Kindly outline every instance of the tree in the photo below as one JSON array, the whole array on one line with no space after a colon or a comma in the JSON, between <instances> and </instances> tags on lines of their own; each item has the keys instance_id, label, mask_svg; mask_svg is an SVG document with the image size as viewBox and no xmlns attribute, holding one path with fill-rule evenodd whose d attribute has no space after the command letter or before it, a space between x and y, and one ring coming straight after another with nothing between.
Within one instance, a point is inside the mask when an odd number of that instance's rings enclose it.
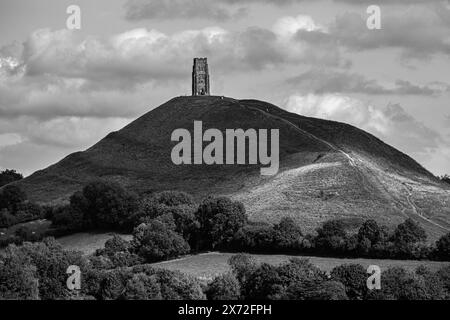
<instances>
[{"instance_id":1,"label":"tree","mask_svg":"<svg viewBox=\"0 0 450 320\"><path fill-rule=\"evenodd\" d=\"M382 240L382 232L376 221L370 219L365 221L359 229L358 232L358 238L359 242L363 241L363 239L368 239L372 245L374 245L378 243L378 242Z\"/></svg>"},{"instance_id":2,"label":"tree","mask_svg":"<svg viewBox=\"0 0 450 320\"><path fill-rule=\"evenodd\" d=\"M446 265L448 266L443 267L436 273L442 281L443 284L447 292L447 297L450 298L450 265Z\"/></svg>"},{"instance_id":3,"label":"tree","mask_svg":"<svg viewBox=\"0 0 450 320\"><path fill-rule=\"evenodd\" d=\"M100 288L98 296L103 300L117 300L123 298L125 293L126 287L128 281L133 275L131 271L120 268L108 271L104 274L100 283Z\"/></svg>"},{"instance_id":4,"label":"tree","mask_svg":"<svg viewBox=\"0 0 450 320\"><path fill-rule=\"evenodd\" d=\"M0 208L7 208L12 214L16 213L17 205L27 200L27 196L25 192L20 188L18 186L10 185L6 185L2 190L0 194Z\"/></svg>"},{"instance_id":5,"label":"tree","mask_svg":"<svg viewBox=\"0 0 450 320\"><path fill-rule=\"evenodd\" d=\"M230 265L232 272L235 276L241 286L244 286L246 281L252 273L256 270L257 266L256 262L250 255L246 254L237 254L229 258L228 263Z\"/></svg>"},{"instance_id":6,"label":"tree","mask_svg":"<svg viewBox=\"0 0 450 320\"><path fill-rule=\"evenodd\" d=\"M436 241L436 253L439 258L445 261L450 261L450 233L444 234L441 238Z\"/></svg>"},{"instance_id":7,"label":"tree","mask_svg":"<svg viewBox=\"0 0 450 320\"><path fill-rule=\"evenodd\" d=\"M1 187L10 183L16 181L23 179L23 175L14 170L11 170L7 169L5 170L0 172L0 187Z\"/></svg>"},{"instance_id":8,"label":"tree","mask_svg":"<svg viewBox=\"0 0 450 320\"><path fill-rule=\"evenodd\" d=\"M335 281L325 281L319 284L317 288L313 288L308 294L307 300L348 300L346 293L345 286L341 282Z\"/></svg>"},{"instance_id":9,"label":"tree","mask_svg":"<svg viewBox=\"0 0 450 320\"><path fill-rule=\"evenodd\" d=\"M274 231L274 245L278 248L285 251L295 251L300 250L302 246L303 234L300 227L289 217L283 217L280 222L273 227Z\"/></svg>"},{"instance_id":10,"label":"tree","mask_svg":"<svg viewBox=\"0 0 450 320\"><path fill-rule=\"evenodd\" d=\"M389 300L393 299L400 300L422 300L427 298L427 290L424 279L408 271L401 267L392 267L381 273L382 283L381 290L377 290L376 297ZM371 294L369 294L370 299Z\"/></svg>"},{"instance_id":11,"label":"tree","mask_svg":"<svg viewBox=\"0 0 450 320\"><path fill-rule=\"evenodd\" d=\"M18 223L18 219L13 215L9 212L9 210L5 208L0 210L0 228L9 228L9 227Z\"/></svg>"},{"instance_id":12,"label":"tree","mask_svg":"<svg viewBox=\"0 0 450 320\"><path fill-rule=\"evenodd\" d=\"M75 193L71 198L71 205L73 209L83 212L85 224L92 228L102 228L111 229L128 230L132 227L131 222L131 218L138 209L138 201L137 196L133 193L129 192L116 183L101 181L96 181L90 183L84 187L81 193Z\"/></svg>"},{"instance_id":13,"label":"tree","mask_svg":"<svg viewBox=\"0 0 450 320\"><path fill-rule=\"evenodd\" d=\"M445 175L441 177L440 176L441 181L445 183L450 184L450 176L446 174L447 175Z\"/></svg>"},{"instance_id":14,"label":"tree","mask_svg":"<svg viewBox=\"0 0 450 320\"><path fill-rule=\"evenodd\" d=\"M340 220L331 220L324 223L317 231L317 236L315 240L316 246L324 251L328 252L337 252L343 250L345 246L347 236L344 223Z\"/></svg>"},{"instance_id":15,"label":"tree","mask_svg":"<svg viewBox=\"0 0 450 320\"><path fill-rule=\"evenodd\" d=\"M169 207L177 206L182 205L192 205L196 204L192 196L184 192L176 191L164 191L155 195L155 198L158 203L163 204Z\"/></svg>"},{"instance_id":16,"label":"tree","mask_svg":"<svg viewBox=\"0 0 450 320\"><path fill-rule=\"evenodd\" d=\"M272 226L267 224L257 224L249 223L235 233L231 245L234 250L252 252L256 252L271 253L277 250L274 244L275 238L275 232Z\"/></svg>"},{"instance_id":17,"label":"tree","mask_svg":"<svg viewBox=\"0 0 450 320\"><path fill-rule=\"evenodd\" d=\"M268 264L267 263L263 263L253 272L249 276L247 280L243 289L243 295L245 299L254 300L267 300L280 299L284 293L284 289L282 285L281 279L279 275L276 267Z\"/></svg>"},{"instance_id":18,"label":"tree","mask_svg":"<svg viewBox=\"0 0 450 320\"><path fill-rule=\"evenodd\" d=\"M239 202L230 200L229 198L223 197L213 198L215 197L210 197L202 201L197 211L196 215L200 225L200 236L203 248L215 248L219 246L225 246L231 243L236 232L246 224L247 220L243 204Z\"/></svg>"},{"instance_id":19,"label":"tree","mask_svg":"<svg viewBox=\"0 0 450 320\"><path fill-rule=\"evenodd\" d=\"M124 298L127 300L162 300L161 292L161 288L156 275L149 276L144 273L137 273L139 274L134 274L132 278L128 280L127 285L126 283Z\"/></svg>"},{"instance_id":20,"label":"tree","mask_svg":"<svg viewBox=\"0 0 450 320\"><path fill-rule=\"evenodd\" d=\"M132 243L135 251L148 262L153 262L170 259L180 255L187 254L190 250L188 243L178 234L169 228L162 222L155 220L147 224L142 224L134 230Z\"/></svg>"},{"instance_id":21,"label":"tree","mask_svg":"<svg viewBox=\"0 0 450 320\"><path fill-rule=\"evenodd\" d=\"M206 295L209 300L238 300L240 296L240 286L238 281L233 274L229 273L215 277L212 282L208 284L206 291Z\"/></svg>"},{"instance_id":22,"label":"tree","mask_svg":"<svg viewBox=\"0 0 450 320\"><path fill-rule=\"evenodd\" d=\"M35 267L26 255L20 253L14 245L9 245L5 252L0 258L0 300L34 300L39 299L39 289L38 280Z\"/></svg>"},{"instance_id":23,"label":"tree","mask_svg":"<svg viewBox=\"0 0 450 320\"><path fill-rule=\"evenodd\" d=\"M421 227L413 220L410 218L404 222L398 225L394 232L393 237L394 242L398 245L413 244L420 242L424 242L427 238L426 231Z\"/></svg>"},{"instance_id":24,"label":"tree","mask_svg":"<svg viewBox=\"0 0 450 320\"><path fill-rule=\"evenodd\" d=\"M349 298L355 300L361 300L365 297L367 290L366 282L368 276L364 267L358 264L350 264L346 265L341 265L336 267L332 269L331 274L331 279L338 282L342 283L345 287L345 291L348 297Z\"/></svg>"}]
</instances>

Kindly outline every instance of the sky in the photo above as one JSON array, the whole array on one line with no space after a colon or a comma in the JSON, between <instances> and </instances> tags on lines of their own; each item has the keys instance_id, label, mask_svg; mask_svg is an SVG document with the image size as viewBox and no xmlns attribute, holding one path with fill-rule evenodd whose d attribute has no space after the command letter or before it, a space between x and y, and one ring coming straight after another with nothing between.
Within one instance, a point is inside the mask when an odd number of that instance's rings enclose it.
<instances>
[{"instance_id":1,"label":"sky","mask_svg":"<svg viewBox=\"0 0 450 320\"><path fill-rule=\"evenodd\" d=\"M193 57L208 57L212 94L264 100L298 114L350 123L369 132L409 155L437 176L450 172L450 2L446 0L155 0L0 0L0 168L16 169L26 175L55 163L71 153L86 149L112 131L118 130L138 117L175 96L190 95L192 62ZM67 7L77 5L80 9L81 28L73 30L67 28ZM366 23L371 14L366 11L370 5L379 5L381 29L369 29Z\"/></svg>"}]
</instances>

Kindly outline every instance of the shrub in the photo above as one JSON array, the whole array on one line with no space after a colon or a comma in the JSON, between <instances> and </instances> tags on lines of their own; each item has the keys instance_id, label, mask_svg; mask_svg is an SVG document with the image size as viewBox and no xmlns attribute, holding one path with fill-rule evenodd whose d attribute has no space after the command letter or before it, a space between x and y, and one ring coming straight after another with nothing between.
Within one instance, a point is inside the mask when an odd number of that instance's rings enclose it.
<instances>
[{"instance_id":1,"label":"shrub","mask_svg":"<svg viewBox=\"0 0 450 320\"><path fill-rule=\"evenodd\" d=\"M81 193L75 193L71 198L71 205L73 209L78 210L83 213L84 219L86 226L93 228L100 228L126 230L132 229L132 217L138 209L138 203L137 196L133 193L129 192L117 184L111 182L97 181L87 184Z\"/></svg>"},{"instance_id":2,"label":"shrub","mask_svg":"<svg viewBox=\"0 0 450 320\"><path fill-rule=\"evenodd\" d=\"M57 228L61 233L65 233L81 231L84 225L84 220L83 213L79 210L77 210L71 206L67 205L68 206L62 206L56 207L51 209L51 215L52 227Z\"/></svg>"},{"instance_id":3,"label":"shrub","mask_svg":"<svg viewBox=\"0 0 450 320\"><path fill-rule=\"evenodd\" d=\"M346 238L347 237L344 224L341 220L331 220L324 223L317 231L317 236L315 240L316 247L323 251L328 252L332 252L336 253L345 250Z\"/></svg>"},{"instance_id":4,"label":"shrub","mask_svg":"<svg viewBox=\"0 0 450 320\"><path fill-rule=\"evenodd\" d=\"M271 253L275 251L274 244L275 234L274 230L272 226L267 224L248 224L240 229L234 236L232 241L231 246L234 250L254 252Z\"/></svg>"},{"instance_id":5,"label":"shrub","mask_svg":"<svg viewBox=\"0 0 450 320\"><path fill-rule=\"evenodd\" d=\"M28 226L24 225L19 227L15 230L15 235L23 241L35 242L38 241L42 240L44 236L45 235L41 233Z\"/></svg>"},{"instance_id":6,"label":"shrub","mask_svg":"<svg viewBox=\"0 0 450 320\"><path fill-rule=\"evenodd\" d=\"M97 296L102 300L114 300L121 299L125 293L127 283L129 279L133 276L132 272L121 268L106 272L101 279L100 285L99 292Z\"/></svg>"},{"instance_id":7,"label":"shrub","mask_svg":"<svg viewBox=\"0 0 450 320\"><path fill-rule=\"evenodd\" d=\"M226 246L231 243L236 232L246 224L247 220L243 203L231 201L229 198L223 197L216 198L210 197L202 201L197 211L196 215L200 225L200 238L202 242L202 247L207 248L215 248L219 246Z\"/></svg>"},{"instance_id":8,"label":"shrub","mask_svg":"<svg viewBox=\"0 0 450 320\"><path fill-rule=\"evenodd\" d=\"M345 285L345 291L348 298L356 300L360 300L364 298L367 292L367 287L366 283L368 276L364 267L358 264L350 264L346 265L341 265L333 268L330 274L332 280L337 281Z\"/></svg>"},{"instance_id":9,"label":"shrub","mask_svg":"<svg viewBox=\"0 0 450 320\"><path fill-rule=\"evenodd\" d=\"M230 265L232 272L242 287L244 285L248 278L256 269L257 265L254 259L250 255L244 254L239 254L231 256L227 263Z\"/></svg>"},{"instance_id":10,"label":"shrub","mask_svg":"<svg viewBox=\"0 0 450 320\"><path fill-rule=\"evenodd\" d=\"M395 230L393 236L393 240L397 245L402 246L409 244L414 244L420 242L424 242L427 238L426 231L415 222L411 219L407 219L404 223L399 224Z\"/></svg>"},{"instance_id":11,"label":"shrub","mask_svg":"<svg viewBox=\"0 0 450 320\"><path fill-rule=\"evenodd\" d=\"M124 299L129 300L158 300L162 299L161 292L161 288L157 278L155 275L149 276L144 273L136 273L132 278L128 280L125 289Z\"/></svg>"},{"instance_id":12,"label":"shrub","mask_svg":"<svg viewBox=\"0 0 450 320\"><path fill-rule=\"evenodd\" d=\"M27 200L27 196L24 191L20 188L16 186L12 185L6 185L2 190L0 194L0 209L3 208L7 208L10 212L15 213L17 208L17 205Z\"/></svg>"},{"instance_id":13,"label":"shrub","mask_svg":"<svg viewBox=\"0 0 450 320\"><path fill-rule=\"evenodd\" d=\"M18 223L18 219L8 211L9 210L5 208L0 210L0 228L8 228Z\"/></svg>"},{"instance_id":14,"label":"shrub","mask_svg":"<svg viewBox=\"0 0 450 320\"><path fill-rule=\"evenodd\" d=\"M184 274L178 271L172 271L161 269L155 269L148 265L143 265L141 266L135 266L132 271L135 273L143 273L149 276L153 276L154 275L161 288L161 296L163 300L203 300L205 297L200 282L195 278Z\"/></svg>"},{"instance_id":15,"label":"shrub","mask_svg":"<svg viewBox=\"0 0 450 320\"><path fill-rule=\"evenodd\" d=\"M18 252L16 246L9 246L0 258L0 300L32 300L39 299L39 292L38 281L36 271L36 267L33 265L28 257Z\"/></svg>"},{"instance_id":16,"label":"shrub","mask_svg":"<svg viewBox=\"0 0 450 320\"><path fill-rule=\"evenodd\" d=\"M450 299L450 265L443 267L436 273L442 281L443 284L447 292L447 297L449 297Z\"/></svg>"},{"instance_id":17,"label":"shrub","mask_svg":"<svg viewBox=\"0 0 450 320\"><path fill-rule=\"evenodd\" d=\"M277 249L285 251L285 252L290 251L299 251L302 247L303 234L300 227L290 218L286 217L281 219L281 221L273 227L274 231L274 244Z\"/></svg>"},{"instance_id":18,"label":"shrub","mask_svg":"<svg viewBox=\"0 0 450 320\"><path fill-rule=\"evenodd\" d=\"M23 175L19 173L14 170L10 170L6 169L6 170L0 172L0 187L1 187L12 182L17 181L23 179Z\"/></svg>"},{"instance_id":19,"label":"shrub","mask_svg":"<svg viewBox=\"0 0 450 320\"><path fill-rule=\"evenodd\" d=\"M279 275L276 267L265 263L263 263L253 272L249 276L243 288L243 295L245 299L256 300L269 300L280 299L284 294L284 289L282 285L281 279Z\"/></svg>"},{"instance_id":20,"label":"shrub","mask_svg":"<svg viewBox=\"0 0 450 320\"><path fill-rule=\"evenodd\" d=\"M446 233L448 234L443 235L440 239L436 241L436 254L440 260L450 261L450 233Z\"/></svg>"},{"instance_id":21,"label":"shrub","mask_svg":"<svg viewBox=\"0 0 450 320\"><path fill-rule=\"evenodd\" d=\"M212 282L208 284L206 291L206 295L209 300L238 300L240 296L240 286L238 281L233 274L227 273L228 274L221 275L215 278Z\"/></svg>"},{"instance_id":22,"label":"shrub","mask_svg":"<svg viewBox=\"0 0 450 320\"><path fill-rule=\"evenodd\" d=\"M69 265L75 265L85 268L85 261L81 254L76 252L64 251L58 243L54 239L48 238L42 242L36 243L26 243L19 247L13 246L9 246L6 250L10 250L10 254L13 255L25 257L36 270L36 276L38 280L39 290L39 297L42 299L62 299L71 296L66 285L67 276L66 272Z\"/></svg>"},{"instance_id":23,"label":"shrub","mask_svg":"<svg viewBox=\"0 0 450 320\"><path fill-rule=\"evenodd\" d=\"M169 228L162 222L155 220L147 224L142 224L136 228L133 234L133 239L132 243L135 251L148 262L152 262L170 259L180 255L187 254L190 250L188 243L178 234Z\"/></svg>"},{"instance_id":24,"label":"shrub","mask_svg":"<svg viewBox=\"0 0 450 320\"><path fill-rule=\"evenodd\" d=\"M315 288L308 293L307 299L310 300L348 300L346 293L346 289L344 285L340 282L336 281L324 281Z\"/></svg>"},{"instance_id":25,"label":"shrub","mask_svg":"<svg viewBox=\"0 0 450 320\"><path fill-rule=\"evenodd\" d=\"M171 207L175 206L186 205L192 205L196 204L192 196L184 192L176 191L165 191L155 195L155 198L158 203Z\"/></svg>"},{"instance_id":26,"label":"shrub","mask_svg":"<svg viewBox=\"0 0 450 320\"><path fill-rule=\"evenodd\" d=\"M405 300L422 300L427 298L427 290L423 278L411 273L400 267L392 267L383 272L381 276L382 283L381 290L377 290L376 298L388 299Z\"/></svg>"},{"instance_id":27,"label":"shrub","mask_svg":"<svg viewBox=\"0 0 450 320\"><path fill-rule=\"evenodd\" d=\"M368 239L370 241L371 245L374 245L381 241L382 239L383 234L381 230L376 221L370 219L365 221L359 229L358 232L358 241L360 242L364 240L364 239Z\"/></svg>"}]
</instances>

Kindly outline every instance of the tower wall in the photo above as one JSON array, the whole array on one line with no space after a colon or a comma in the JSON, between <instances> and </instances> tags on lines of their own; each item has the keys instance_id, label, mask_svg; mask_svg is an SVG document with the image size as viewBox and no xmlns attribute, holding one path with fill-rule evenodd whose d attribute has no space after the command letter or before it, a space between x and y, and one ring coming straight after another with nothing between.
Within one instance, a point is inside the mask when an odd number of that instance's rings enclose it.
<instances>
[{"instance_id":1,"label":"tower wall","mask_svg":"<svg viewBox=\"0 0 450 320\"><path fill-rule=\"evenodd\" d=\"M192 95L195 96L210 95L210 85L209 72L208 67L207 58L194 58L193 70L192 75Z\"/></svg>"}]
</instances>

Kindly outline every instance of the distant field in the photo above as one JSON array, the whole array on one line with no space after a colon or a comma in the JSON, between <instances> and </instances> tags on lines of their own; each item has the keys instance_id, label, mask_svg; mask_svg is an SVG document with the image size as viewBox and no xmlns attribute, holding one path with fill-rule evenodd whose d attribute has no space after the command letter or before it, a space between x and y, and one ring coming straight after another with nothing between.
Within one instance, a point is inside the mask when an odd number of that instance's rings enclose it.
<instances>
[{"instance_id":1,"label":"distant field","mask_svg":"<svg viewBox=\"0 0 450 320\"><path fill-rule=\"evenodd\" d=\"M259 262L264 262L275 265L285 262L294 257L306 258L321 269L328 272L336 266L344 264L357 263L367 267L370 265L378 265L383 270L389 267L396 266L400 266L413 271L418 265L427 265L433 272L450 263L446 262L421 261L399 260L356 259L327 258L323 257L299 256L277 255L251 255ZM217 275L222 274L230 270L227 260L234 254L228 253L223 253L214 252L196 255L174 260L163 262L153 264L154 266L170 270L177 270L194 276L203 280L209 280Z\"/></svg>"},{"instance_id":2,"label":"distant field","mask_svg":"<svg viewBox=\"0 0 450 320\"><path fill-rule=\"evenodd\" d=\"M62 245L64 249L69 250L80 251L87 255L94 253L98 249L103 248L106 241L113 237L116 233L110 232L112 233L79 233L62 237L56 239ZM128 241L133 237L130 235L119 235Z\"/></svg>"}]
</instances>

